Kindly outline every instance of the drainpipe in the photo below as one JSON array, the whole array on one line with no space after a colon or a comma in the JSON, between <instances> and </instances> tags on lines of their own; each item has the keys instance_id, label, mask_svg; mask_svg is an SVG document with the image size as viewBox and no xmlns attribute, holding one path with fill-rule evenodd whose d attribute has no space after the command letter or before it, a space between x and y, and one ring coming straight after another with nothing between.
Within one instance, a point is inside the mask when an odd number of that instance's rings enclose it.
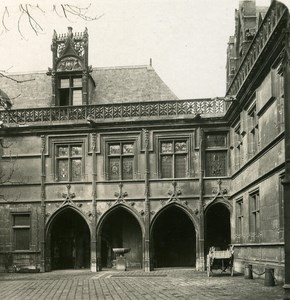
<instances>
[{"instance_id":1,"label":"drainpipe","mask_svg":"<svg viewBox=\"0 0 290 300\"><path fill-rule=\"evenodd\" d=\"M46 139L44 135L42 135L41 138L41 209L40 230L40 272L45 272L45 245L46 247L45 240L45 232L46 212L46 206L45 201L46 197L45 192L45 181L46 177L45 170L45 157Z\"/></svg>"},{"instance_id":2,"label":"drainpipe","mask_svg":"<svg viewBox=\"0 0 290 300\"><path fill-rule=\"evenodd\" d=\"M91 271L96 273L100 266L99 267L100 259L98 262L97 255L97 248L96 236L97 214L97 203L96 199L97 195L96 182L97 178L96 170L97 172L96 151L96 133L92 133L92 186L92 208L91 235Z\"/></svg>"},{"instance_id":3,"label":"drainpipe","mask_svg":"<svg viewBox=\"0 0 290 300\"><path fill-rule=\"evenodd\" d=\"M285 253L285 279L284 283L285 299L290 299L290 233L290 181L290 117L290 54L290 20L288 15L286 31L285 54L283 64L284 88L284 97L285 135L285 178L283 182L284 188L284 239L285 247L284 245Z\"/></svg>"},{"instance_id":4,"label":"drainpipe","mask_svg":"<svg viewBox=\"0 0 290 300\"><path fill-rule=\"evenodd\" d=\"M145 129L143 129L144 138L145 144L145 175L144 173L145 179L145 204L144 202L145 208L145 212L144 221L145 225L144 244L144 265L143 267L145 272L150 272L150 202L149 198L150 194L149 177L150 170L149 159L149 131Z\"/></svg>"}]
</instances>

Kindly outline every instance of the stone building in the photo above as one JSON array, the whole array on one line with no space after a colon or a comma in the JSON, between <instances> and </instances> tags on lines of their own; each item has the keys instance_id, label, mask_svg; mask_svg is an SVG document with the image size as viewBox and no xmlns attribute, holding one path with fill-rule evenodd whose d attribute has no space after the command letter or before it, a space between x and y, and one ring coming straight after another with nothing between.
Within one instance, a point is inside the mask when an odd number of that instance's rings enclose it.
<instances>
[{"instance_id":1,"label":"stone building","mask_svg":"<svg viewBox=\"0 0 290 300\"><path fill-rule=\"evenodd\" d=\"M225 97L212 99L179 100L156 73L151 65L108 68L92 68L88 61L89 41L88 32L74 33L70 27L67 34L54 34L52 42L52 65L47 73L38 72L12 75L13 80L1 76L0 83L2 104L14 102L12 107L6 105L0 112L1 129L0 254L0 266L3 271L8 268L39 268L41 272L66 268L89 268L93 271L112 267L114 259L113 248L127 247L132 250L126 255L128 268L143 268L146 272L159 267L194 267L204 271L206 255L210 246L226 249L230 244L235 246L235 271L243 271L245 263L251 263L257 272L264 270L265 265L273 267L277 279L290 283L285 264L289 266L289 231L287 203L289 176L289 126L285 116L289 116L287 82L289 58L288 40L289 12L283 4L273 0L269 8L257 7L254 1L241 1L235 16L236 23L234 36L230 37L227 53L227 91Z\"/></svg>"}]
</instances>

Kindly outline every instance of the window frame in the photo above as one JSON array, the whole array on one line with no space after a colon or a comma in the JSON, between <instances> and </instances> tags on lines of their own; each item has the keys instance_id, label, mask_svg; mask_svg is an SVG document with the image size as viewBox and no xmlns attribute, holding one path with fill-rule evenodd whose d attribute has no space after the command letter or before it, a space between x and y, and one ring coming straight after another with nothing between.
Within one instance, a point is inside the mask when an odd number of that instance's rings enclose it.
<instances>
[{"instance_id":1,"label":"window frame","mask_svg":"<svg viewBox=\"0 0 290 300\"><path fill-rule=\"evenodd\" d=\"M32 229L31 220L31 212L26 211L24 212L11 212L11 221L12 227L11 225L12 234L12 238L13 244L12 242L13 247L13 251L18 252L26 252L31 250L31 237L32 239L31 232L31 227ZM20 232L22 230L28 230L28 235L29 239L28 244L28 248L26 249L17 249L16 240L16 232ZM29 217L28 225L15 225L15 218L18 216L22 216L20 215L25 215Z\"/></svg>"},{"instance_id":2,"label":"window frame","mask_svg":"<svg viewBox=\"0 0 290 300\"><path fill-rule=\"evenodd\" d=\"M248 134L249 132L248 139L248 154L250 158L254 156L258 153L259 149L259 120L257 112L256 102L256 98L251 105L247 112L248 118L249 127Z\"/></svg>"},{"instance_id":3,"label":"window frame","mask_svg":"<svg viewBox=\"0 0 290 300\"><path fill-rule=\"evenodd\" d=\"M261 232L261 212L260 197L260 193L259 189L256 190L249 193L249 231L250 241L253 242L260 242ZM255 202L255 206L253 208L253 202Z\"/></svg>"},{"instance_id":4,"label":"window frame","mask_svg":"<svg viewBox=\"0 0 290 300\"><path fill-rule=\"evenodd\" d=\"M236 200L236 236L236 240L237 242L241 242L243 241L244 229L244 203L243 198L240 198Z\"/></svg>"},{"instance_id":5,"label":"window frame","mask_svg":"<svg viewBox=\"0 0 290 300\"><path fill-rule=\"evenodd\" d=\"M189 176L189 148L190 146L188 138L180 137L172 137L168 138L160 138L158 141L158 149L159 174L159 178L164 179L177 179L188 178ZM172 158L172 167L171 172L172 170L172 176L170 177L163 177L162 174L162 156L171 156ZM176 156L182 156L180 155L185 155L186 159L185 168L185 177L177 177L176 174ZM185 142L186 144L186 150L185 152L181 152L179 153L175 151L175 143L178 142ZM171 152L166 153L162 153L162 143L166 143L167 142L172 142L173 148L172 146L173 151Z\"/></svg>"},{"instance_id":6,"label":"window frame","mask_svg":"<svg viewBox=\"0 0 290 300\"><path fill-rule=\"evenodd\" d=\"M228 132L224 131L206 131L204 134L205 143L204 148L204 158L205 162L204 177L212 178L216 178L227 177L229 173L229 159L228 154L229 156L228 145L229 144L228 137ZM210 153L215 153L213 152L221 153L225 153L225 174L219 175L214 176L207 173L208 168L207 161L207 154ZM206 140L208 135L209 136L211 135L216 135L216 136L220 135L224 135L225 137L225 145L223 146L208 146Z\"/></svg>"},{"instance_id":7,"label":"window frame","mask_svg":"<svg viewBox=\"0 0 290 300\"><path fill-rule=\"evenodd\" d=\"M106 141L106 150L105 148L106 157L105 162L106 160L106 179L111 182L114 181L128 181L136 179L136 173L137 165L136 158L137 160L136 150L137 152L136 147L137 147L135 139L134 140L130 139L126 140L117 140L111 139L113 140ZM123 163L124 159L129 157L133 158L132 159L132 178L128 178L124 179L123 170L122 165L123 167ZM111 177L110 162L110 158L115 158L119 159L119 178L117 179L112 179ZM133 149L132 153L126 154L123 153L123 145L127 145L125 144L132 144L133 148ZM110 146L112 146L113 145L119 145L120 147L120 154L110 154Z\"/></svg>"},{"instance_id":8,"label":"window frame","mask_svg":"<svg viewBox=\"0 0 290 300\"><path fill-rule=\"evenodd\" d=\"M73 92L76 90L80 90L81 92L81 103L76 105L76 106L84 104L83 103L83 97L82 93L83 89L83 84L82 75L80 74L59 74L57 78L57 100L58 106L74 106ZM68 104L66 105L61 105L61 90L68 90ZM65 88L62 88L61 85L61 80L63 80L64 79L68 79L69 81L69 86ZM81 80L81 86L77 86L75 88L73 83L76 78Z\"/></svg>"},{"instance_id":9,"label":"window frame","mask_svg":"<svg viewBox=\"0 0 290 300\"><path fill-rule=\"evenodd\" d=\"M84 159L85 161L85 146L83 141L76 140L76 141L65 142L60 142L54 143L54 151L53 155L54 167L54 178L56 182L78 182L83 180L85 172L84 173L85 164ZM80 159L81 161L81 172L80 179L78 180L73 180L72 171L72 161L75 159ZM61 160L67 160L68 162L68 179L66 180L60 180L59 175L59 161ZM82 154L77 156L72 156L70 151L73 146L79 147L81 147L82 151ZM58 155L58 148L60 148L61 147L68 147L68 156L60 157Z\"/></svg>"}]
</instances>

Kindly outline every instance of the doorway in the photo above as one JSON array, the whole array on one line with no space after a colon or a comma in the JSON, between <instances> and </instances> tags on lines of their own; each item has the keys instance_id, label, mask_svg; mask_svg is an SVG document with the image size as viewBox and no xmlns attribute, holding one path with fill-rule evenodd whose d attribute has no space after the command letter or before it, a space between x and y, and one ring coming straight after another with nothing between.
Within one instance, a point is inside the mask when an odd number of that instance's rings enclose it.
<instances>
[{"instance_id":1,"label":"doorway","mask_svg":"<svg viewBox=\"0 0 290 300\"><path fill-rule=\"evenodd\" d=\"M174 206L170 206L160 213L153 225L152 231L153 245L153 253L154 259L153 263L155 268L168 267L195 267L196 259L196 234L194 224L186 213L178 207Z\"/></svg>"},{"instance_id":2,"label":"doorway","mask_svg":"<svg viewBox=\"0 0 290 300\"><path fill-rule=\"evenodd\" d=\"M90 231L87 224L81 215L72 209L66 208L57 215L52 222L50 230L50 236L51 238L50 243L51 265L51 270L66 269L71 269L90 268Z\"/></svg>"}]
</instances>

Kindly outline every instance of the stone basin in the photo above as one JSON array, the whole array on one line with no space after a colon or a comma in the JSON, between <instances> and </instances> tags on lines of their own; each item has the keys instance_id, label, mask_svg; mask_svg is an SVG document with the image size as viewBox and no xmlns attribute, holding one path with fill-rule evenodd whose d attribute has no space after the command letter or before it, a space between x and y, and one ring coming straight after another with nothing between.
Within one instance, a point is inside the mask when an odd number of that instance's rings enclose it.
<instances>
[{"instance_id":1,"label":"stone basin","mask_svg":"<svg viewBox=\"0 0 290 300\"><path fill-rule=\"evenodd\" d=\"M122 255L129 252L131 249L129 248L113 248L113 250L112 248L113 252L119 255Z\"/></svg>"}]
</instances>

